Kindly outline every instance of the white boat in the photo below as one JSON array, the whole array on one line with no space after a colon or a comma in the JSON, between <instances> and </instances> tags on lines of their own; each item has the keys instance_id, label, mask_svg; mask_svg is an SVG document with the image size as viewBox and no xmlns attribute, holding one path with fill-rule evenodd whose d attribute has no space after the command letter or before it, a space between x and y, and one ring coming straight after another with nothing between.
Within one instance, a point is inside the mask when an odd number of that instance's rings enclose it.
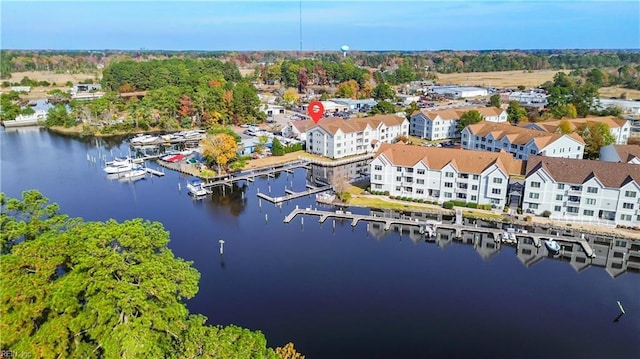
<instances>
[{"instance_id":1,"label":"white boat","mask_svg":"<svg viewBox=\"0 0 640 359\"><path fill-rule=\"evenodd\" d=\"M206 188L203 187L203 183L199 180L193 180L187 184L187 188L189 192L190 193L195 196L204 196L210 193L209 192Z\"/></svg>"},{"instance_id":2,"label":"white boat","mask_svg":"<svg viewBox=\"0 0 640 359\"><path fill-rule=\"evenodd\" d=\"M545 247L551 252L555 254L559 253L560 249L560 245L553 239L546 239L548 240L544 240Z\"/></svg>"},{"instance_id":3,"label":"white boat","mask_svg":"<svg viewBox=\"0 0 640 359\"><path fill-rule=\"evenodd\" d=\"M145 169L141 167L136 167L136 168L130 171L123 174L121 178L125 180L134 181L136 181L145 178L147 173L146 169Z\"/></svg>"},{"instance_id":4,"label":"white boat","mask_svg":"<svg viewBox=\"0 0 640 359\"><path fill-rule=\"evenodd\" d=\"M115 157L112 161L108 161L105 163L105 167L112 166L124 165L125 164L133 162L131 161L133 160L129 157Z\"/></svg>"},{"instance_id":5,"label":"white boat","mask_svg":"<svg viewBox=\"0 0 640 359\"><path fill-rule=\"evenodd\" d=\"M117 164L109 166L104 167L103 170L108 174L119 174L132 171L136 166L131 162L127 162L125 163Z\"/></svg>"}]
</instances>

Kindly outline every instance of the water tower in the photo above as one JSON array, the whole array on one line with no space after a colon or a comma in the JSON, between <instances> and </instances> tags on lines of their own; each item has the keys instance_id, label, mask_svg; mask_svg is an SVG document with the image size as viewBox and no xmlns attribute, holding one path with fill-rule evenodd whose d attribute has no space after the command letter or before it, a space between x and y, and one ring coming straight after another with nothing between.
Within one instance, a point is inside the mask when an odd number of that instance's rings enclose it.
<instances>
[{"instance_id":1,"label":"water tower","mask_svg":"<svg viewBox=\"0 0 640 359\"><path fill-rule=\"evenodd\" d=\"M342 45L340 48L341 52L342 52L344 57L346 57L347 53L350 49L348 45Z\"/></svg>"}]
</instances>

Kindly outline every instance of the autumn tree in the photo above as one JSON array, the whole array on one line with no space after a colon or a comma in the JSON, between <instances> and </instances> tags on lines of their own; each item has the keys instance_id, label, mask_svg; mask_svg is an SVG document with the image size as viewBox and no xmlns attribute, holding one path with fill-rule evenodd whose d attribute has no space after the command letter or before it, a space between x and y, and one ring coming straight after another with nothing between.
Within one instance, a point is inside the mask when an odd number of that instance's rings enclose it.
<instances>
[{"instance_id":1,"label":"autumn tree","mask_svg":"<svg viewBox=\"0 0 640 359\"><path fill-rule=\"evenodd\" d=\"M347 98L356 99L358 95L360 88L358 84L355 80L350 80L339 84L336 93L336 97Z\"/></svg>"},{"instance_id":2,"label":"autumn tree","mask_svg":"<svg viewBox=\"0 0 640 359\"><path fill-rule=\"evenodd\" d=\"M571 123L567 120L562 120L558 125L557 132L561 133L562 134L568 134L573 133L573 129Z\"/></svg>"},{"instance_id":3,"label":"autumn tree","mask_svg":"<svg viewBox=\"0 0 640 359\"><path fill-rule=\"evenodd\" d=\"M203 148L203 154L208 160L216 165L219 173L224 173L230 160L237 156L237 144L233 136L222 133L212 135L207 135L200 143Z\"/></svg>"},{"instance_id":4,"label":"autumn tree","mask_svg":"<svg viewBox=\"0 0 640 359\"><path fill-rule=\"evenodd\" d=\"M181 98L180 103L180 110L179 112L181 117L184 118L190 117L192 114L192 103L191 99L188 95L184 94Z\"/></svg>"},{"instance_id":5,"label":"autumn tree","mask_svg":"<svg viewBox=\"0 0 640 359\"><path fill-rule=\"evenodd\" d=\"M285 90L283 94L283 99L287 105L287 106L291 106L298 103L300 97L297 90L294 88L290 88L286 90Z\"/></svg>"},{"instance_id":6,"label":"autumn tree","mask_svg":"<svg viewBox=\"0 0 640 359\"><path fill-rule=\"evenodd\" d=\"M307 69L304 67L300 67L298 74L298 90L301 94L305 92L308 85L309 79L307 73Z\"/></svg>"},{"instance_id":7,"label":"autumn tree","mask_svg":"<svg viewBox=\"0 0 640 359\"><path fill-rule=\"evenodd\" d=\"M599 153L601 147L615 143L616 141L611 133L608 125L601 122L588 122L577 127L576 133L580 135L585 142L584 158L589 159L595 159L599 158Z\"/></svg>"},{"instance_id":8,"label":"autumn tree","mask_svg":"<svg viewBox=\"0 0 640 359\"><path fill-rule=\"evenodd\" d=\"M481 122L484 119L480 112L476 110L471 110L464 113L460 116L460 118L457 123L457 131L460 132L466 127L473 124Z\"/></svg>"}]
</instances>

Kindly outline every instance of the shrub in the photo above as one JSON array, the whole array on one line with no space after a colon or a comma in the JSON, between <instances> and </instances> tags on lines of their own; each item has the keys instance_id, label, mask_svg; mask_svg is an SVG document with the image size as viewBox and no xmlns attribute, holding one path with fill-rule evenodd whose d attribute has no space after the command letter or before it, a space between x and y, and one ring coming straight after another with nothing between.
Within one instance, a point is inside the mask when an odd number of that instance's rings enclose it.
<instances>
[{"instance_id":1,"label":"shrub","mask_svg":"<svg viewBox=\"0 0 640 359\"><path fill-rule=\"evenodd\" d=\"M503 212L506 213L510 212L509 211L509 207L507 206L506 206L503 208Z\"/></svg>"},{"instance_id":2,"label":"shrub","mask_svg":"<svg viewBox=\"0 0 640 359\"><path fill-rule=\"evenodd\" d=\"M518 208L517 209L517 214L522 214L523 212L522 208L520 207Z\"/></svg>"},{"instance_id":3,"label":"shrub","mask_svg":"<svg viewBox=\"0 0 640 359\"><path fill-rule=\"evenodd\" d=\"M443 207L446 209L453 209L454 205L454 203L450 201L448 202L443 203Z\"/></svg>"},{"instance_id":4,"label":"shrub","mask_svg":"<svg viewBox=\"0 0 640 359\"><path fill-rule=\"evenodd\" d=\"M526 216L525 219L526 222L530 222L532 221L532 217L530 216Z\"/></svg>"},{"instance_id":5,"label":"shrub","mask_svg":"<svg viewBox=\"0 0 640 359\"><path fill-rule=\"evenodd\" d=\"M548 218L551 216L551 212L547 210L545 210L542 214L543 217Z\"/></svg>"},{"instance_id":6,"label":"shrub","mask_svg":"<svg viewBox=\"0 0 640 359\"><path fill-rule=\"evenodd\" d=\"M394 196L389 196L389 198L393 200L394 199L396 199L396 197Z\"/></svg>"},{"instance_id":7,"label":"shrub","mask_svg":"<svg viewBox=\"0 0 640 359\"><path fill-rule=\"evenodd\" d=\"M470 202L472 203L468 203L467 206L469 208L475 209L478 208L478 204L476 203Z\"/></svg>"},{"instance_id":8,"label":"shrub","mask_svg":"<svg viewBox=\"0 0 640 359\"><path fill-rule=\"evenodd\" d=\"M382 194L386 196L388 196L390 194L389 191L384 191Z\"/></svg>"},{"instance_id":9,"label":"shrub","mask_svg":"<svg viewBox=\"0 0 640 359\"><path fill-rule=\"evenodd\" d=\"M347 192L343 192L345 193L342 193L341 200L342 198L343 202L348 202L351 198L351 193Z\"/></svg>"}]
</instances>

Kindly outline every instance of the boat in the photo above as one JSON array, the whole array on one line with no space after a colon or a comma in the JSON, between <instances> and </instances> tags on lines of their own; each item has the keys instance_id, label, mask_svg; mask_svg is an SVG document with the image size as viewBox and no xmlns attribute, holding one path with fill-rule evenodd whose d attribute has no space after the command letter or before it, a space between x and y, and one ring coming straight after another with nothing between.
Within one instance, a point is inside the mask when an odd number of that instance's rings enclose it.
<instances>
[{"instance_id":1,"label":"boat","mask_svg":"<svg viewBox=\"0 0 640 359\"><path fill-rule=\"evenodd\" d=\"M560 245L553 239L546 239L548 240L544 240L545 247L551 252L555 254L559 253L560 249Z\"/></svg>"},{"instance_id":2,"label":"boat","mask_svg":"<svg viewBox=\"0 0 640 359\"><path fill-rule=\"evenodd\" d=\"M103 170L108 174L119 174L129 172L133 170L136 166L130 161L124 163L120 163L104 167Z\"/></svg>"},{"instance_id":3,"label":"boat","mask_svg":"<svg viewBox=\"0 0 640 359\"><path fill-rule=\"evenodd\" d=\"M125 180L134 181L140 180L145 178L147 173L146 169L142 167L136 167L130 171L123 174L121 178Z\"/></svg>"},{"instance_id":4,"label":"boat","mask_svg":"<svg viewBox=\"0 0 640 359\"><path fill-rule=\"evenodd\" d=\"M191 180L187 185L188 192L195 196L204 196L210 193L209 192L206 188L203 187L203 183L199 180Z\"/></svg>"},{"instance_id":5,"label":"boat","mask_svg":"<svg viewBox=\"0 0 640 359\"><path fill-rule=\"evenodd\" d=\"M108 161L105 163L105 167L110 166L116 166L123 165L134 161L129 157L115 157L112 161Z\"/></svg>"}]
</instances>

